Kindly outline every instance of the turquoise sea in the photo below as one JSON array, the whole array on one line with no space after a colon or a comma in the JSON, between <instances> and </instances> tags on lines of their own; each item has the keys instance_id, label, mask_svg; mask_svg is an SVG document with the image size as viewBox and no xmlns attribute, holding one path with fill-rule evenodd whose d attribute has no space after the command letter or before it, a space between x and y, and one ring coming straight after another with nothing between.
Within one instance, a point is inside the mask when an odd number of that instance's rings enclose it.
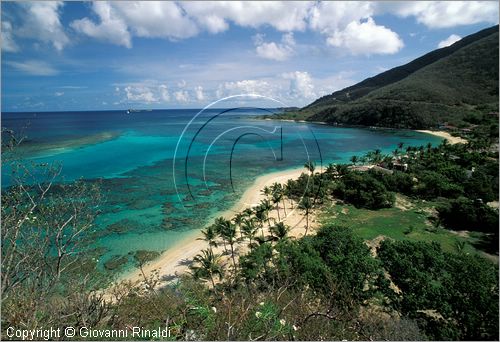
<instances>
[{"instance_id":1,"label":"turquoise sea","mask_svg":"<svg viewBox=\"0 0 500 342\"><path fill-rule=\"evenodd\" d=\"M269 109L239 108L240 109L180 110L123 111L16 113L2 113L2 127L22 131L27 138L20 151L26 161L57 163L63 166L60 181L69 181L82 178L90 183L100 179L105 201L92 236L94 248L100 247L100 265L111 258L139 250L164 251L210 221L213 217L232 206L246 188L259 176L269 172L301 167L306 161L314 161L319 169L331 163L347 162L352 155L360 155L377 148L387 153L393 151L399 142L411 145L439 144L441 139L418 132L378 129L343 128L317 124L264 120L255 117L274 111ZM11 182L8 169L2 169L2 187L8 187Z\"/></svg>"}]
</instances>

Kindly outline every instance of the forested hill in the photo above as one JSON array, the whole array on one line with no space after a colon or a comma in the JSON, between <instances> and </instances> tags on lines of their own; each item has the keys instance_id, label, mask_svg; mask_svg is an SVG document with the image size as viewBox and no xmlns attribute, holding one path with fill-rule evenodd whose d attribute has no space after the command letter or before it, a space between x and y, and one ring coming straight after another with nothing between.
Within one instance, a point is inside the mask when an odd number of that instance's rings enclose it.
<instances>
[{"instance_id":1,"label":"forested hill","mask_svg":"<svg viewBox=\"0 0 500 342\"><path fill-rule=\"evenodd\" d=\"M435 50L406 64L384 72L354 85L321 98L296 112L285 115L308 120L358 125L406 128L430 128L445 122L458 125L464 124L464 118L498 110L498 64L499 58L498 25L468 36L448 47Z\"/></svg>"}]
</instances>

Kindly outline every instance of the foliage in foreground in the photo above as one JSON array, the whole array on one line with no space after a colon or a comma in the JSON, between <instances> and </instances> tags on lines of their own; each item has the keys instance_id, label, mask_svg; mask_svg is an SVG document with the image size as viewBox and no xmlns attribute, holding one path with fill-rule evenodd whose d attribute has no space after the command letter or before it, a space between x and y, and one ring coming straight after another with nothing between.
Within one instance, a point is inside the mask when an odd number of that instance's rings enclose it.
<instances>
[{"instance_id":1,"label":"foliage in foreground","mask_svg":"<svg viewBox=\"0 0 500 342\"><path fill-rule=\"evenodd\" d=\"M388 271L392 279L401 290L403 294L399 295L393 292L388 293L394 307L398 309L401 313L417 320L427 333L435 339L444 340L464 340L493 339L498 337L498 290L498 267L482 258L463 254L451 254L442 251L438 244L433 244L403 241L383 241L378 254L383 263L384 268Z\"/></svg>"}]
</instances>

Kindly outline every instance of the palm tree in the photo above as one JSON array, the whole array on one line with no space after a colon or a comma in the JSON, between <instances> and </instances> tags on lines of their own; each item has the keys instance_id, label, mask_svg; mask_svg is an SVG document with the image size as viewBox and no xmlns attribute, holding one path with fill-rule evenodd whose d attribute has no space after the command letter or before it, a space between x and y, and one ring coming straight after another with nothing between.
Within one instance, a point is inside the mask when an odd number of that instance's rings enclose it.
<instances>
[{"instance_id":1,"label":"palm tree","mask_svg":"<svg viewBox=\"0 0 500 342\"><path fill-rule=\"evenodd\" d=\"M247 208L243 210L243 213L246 218L250 218L253 214L254 213L252 209L253 208Z\"/></svg>"},{"instance_id":2,"label":"palm tree","mask_svg":"<svg viewBox=\"0 0 500 342\"><path fill-rule=\"evenodd\" d=\"M241 229L245 237L248 238L249 242L249 247L252 251L254 244L253 246L253 241L255 237L258 228L255 224L255 220L253 219L245 219L242 224Z\"/></svg>"},{"instance_id":3,"label":"palm tree","mask_svg":"<svg viewBox=\"0 0 500 342\"><path fill-rule=\"evenodd\" d=\"M265 195L266 198L270 195L272 194L272 189L270 187L266 186L261 190L261 192L264 196Z\"/></svg>"},{"instance_id":4,"label":"palm tree","mask_svg":"<svg viewBox=\"0 0 500 342\"><path fill-rule=\"evenodd\" d=\"M380 153L383 152L379 149L375 149L373 155L373 161L376 165L377 164L381 161L382 154Z\"/></svg>"},{"instance_id":5,"label":"palm tree","mask_svg":"<svg viewBox=\"0 0 500 342\"><path fill-rule=\"evenodd\" d=\"M311 174L313 174L315 170L315 163L313 161L309 161L305 163L304 166Z\"/></svg>"},{"instance_id":6,"label":"palm tree","mask_svg":"<svg viewBox=\"0 0 500 342\"><path fill-rule=\"evenodd\" d=\"M358 161L359 160L357 156L355 155L353 155L350 159L350 160L353 165L357 165L356 164Z\"/></svg>"},{"instance_id":7,"label":"palm tree","mask_svg":"<svg viewBox=\"0 0 500 342\"><path fill-rule=\"evenodd\" d=\"M203 238L198 238L198 240L202 240L208 242L211 252L213 247L217 247L217 240L216 242L217 236L216 227L213 225L209 225L211 226L207 226L204 230L201 230L202 235L203 233Z\"/></svg>"},{"instance_id":8,"label":"palm tree","mask_svg":"<svg viewBox=\"0 0 500 342\"><path fill-rule=\"evenodd\" d=\"M370 152L367 152L365 156L363 158L364 160L368 160L370 163L374 161L374 152L372 151L368 151Z\"/></svg>"},{"instance_id":9,"label":"palm tree","mask_svg":"<svg viewBox=\"0 0 500 342\"><path fill-rule=\"evenodd\" d=\"M244 237L243 236L241 229L241 226L245 217L245 213L244 212L240 212L236 214L233 219L234 223L237 225L240 232L240 237Z\"/></svg>"},{"instance_id":10,"label":"palm tree","mask_svg":"<svg viewBox=\"0 0 500 342\"><path fill-rule=\"evenodd\" d=\"M280 217L279 204L283 197L283 194L281 184L277 183L274 183L272 186L272 200L274 204L275 202L277 214L278 216L278 220L281 221Z\"/></svg>"},{"instance_id":11,"label":"palm tree","mask_svg":"<svg viewBox=\"0 0 500 342\"><path fill-rule=\"evenodd\" d=\"M259 206L261 210L266 218L268 223L269 228L271 225L269 214L269 213L273 208L273 207L270 200L266 199L261 201Z\"/></svg>"},{"instance_id":12,"label":"palm tree","mask_svg":"<svg viewBox=\"0 0 500 342\"><path fill-rule=\"evenodd\" d=\"M285 217L287 216L286 209L286 200L285 202L286 195L286 191L284 187L280 185L280 190L283 206L284 215Z\"/></svg>"},{"instance_id":13,"label":"palm tree","mask_svg":"<svg viewBox=\"0 0 500 342\"><path fill-rule=\"evenodd\" d=\"M260 230L261 228L262 238L264 238L264 229L263 231L264 222L267 218L268 219L266 210L262 208L261 204L260 206L257 207L255 211L255 217L259 224Z\"/></svg>"},{"instance_id":14,"label":"palm tree","mask_svg":"<svg viewBox=\"0 0 500 342\"><path fill-rule=\"evenodd\" d=\"M202 250L202 252L194 257L193 260L198 265L191 265L190 268L193 272L193 276L198 279L206 280L210 280L215 292L216 290L214 276L218 276L219 280L221 280L223 276L223 268L221 262L221 254L215 254L210 250Z\"/></svg>"},{"instance_id":15,"label":"palm tree","mask_svg":"<svg viewBox=\"0 0 500 342\"><path fill-rule=\"evenodd\" d=\"M289 227L282 222L278 222L270 228L277 240L279 241L286 238L288 234L289 230Z\"/></svg>"},{"instance_id":16,"label":"palm tree","mask_svg":"<svg viewBox=\"0 0 500 342\"><path fill-rule=\"evenodd\" d=\"M289 179L286 184L284 189L286 197L288 197L290 201L290 205L293 210L293 192L295 181L291 179Z\"/></svg>"},{"instance_id":17,"label":"palm tree","mask_svg":"<svg viewBox=\"0 0 500 342\"><path fill-rule=\"evenodd\" d=\"M309 225L309 215L312 210L313 206L313 204L309 197L303 197L299 204L299 209L303 210L306 216L306 227L304 236L305 235L306 236L308 231Z\"/></svg>"},{"instance_id":18,"label":"palm tree","mask_svg":"<svg viewBox=\"0 0 500 342\"><path fill-rule=\"evenodd\" d=\"M284 214L286 217L286 202L285 204L286 191L285 187L280 183L274 183L273 186L273 193L278 193L278 194L281 199L283 203L283 208Z\"/></svg>"},{"instance_id":19,"label":"palm tree","mask_svg":"<svg viewBox=\"0 0 500 342\"><path fill-rule=\"evenodd\" d=\"M219 237L221 237L223 243L224 249L224 254L227 254L228 251L227 250L226 241L223 236L224 233L223 232L226 220L222 217L220 217L215 219L215 231Z\"/></svg>"},{"instance_id":20,"label":"palm tree","mask_svg":"<svg viewBox=\"0 0 500 342\"><path fill-rule=\"evenodd\" d=\"M236 242L236 226L229 220L222 219L220 222L221 226L221 230L220 234L223 240L227 242L230 246L231 257L233 262L234 269L236 270L235 253L234 249L234 245Z\"/></svg>"},{"instance_id":21,"label":"palm tree","mask_svg":"<svg viewBox=\"0 0 500 342\"><path fill-rule=\"evenodd\" d=\"M336 165L331 163L326 167L325 171L325 175L326 175L331 179L335 179L336 175Z\"/></svg>"},{"instance_id":22,"label":"palm tree","mask_svg":"<svg viewBox=\"0 0 500 342\"><path fill-rule=\"evenodd\" d=\"M346 175L348 173L348 169L347 165L343 164L336 164L335 167L336 173L337 171L337 176L340 177Z\"/></svg>"}]
</instances>

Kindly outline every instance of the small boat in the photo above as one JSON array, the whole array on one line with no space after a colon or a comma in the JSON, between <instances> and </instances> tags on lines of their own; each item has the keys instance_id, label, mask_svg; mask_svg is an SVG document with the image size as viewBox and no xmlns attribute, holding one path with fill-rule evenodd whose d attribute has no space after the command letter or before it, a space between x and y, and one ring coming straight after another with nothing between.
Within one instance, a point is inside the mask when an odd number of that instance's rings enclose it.
<instances>
[{"instance_id":1,"label":"small boat","mask_svg":"<svg viewBox=\"0 0 500 342\"><path fill-rule=\"evenodd\" d=\"M137 113L137 112L141 112L141 110L135 109L128 109L126 112L126 114Z\"/></svg>"}]
</instances>

